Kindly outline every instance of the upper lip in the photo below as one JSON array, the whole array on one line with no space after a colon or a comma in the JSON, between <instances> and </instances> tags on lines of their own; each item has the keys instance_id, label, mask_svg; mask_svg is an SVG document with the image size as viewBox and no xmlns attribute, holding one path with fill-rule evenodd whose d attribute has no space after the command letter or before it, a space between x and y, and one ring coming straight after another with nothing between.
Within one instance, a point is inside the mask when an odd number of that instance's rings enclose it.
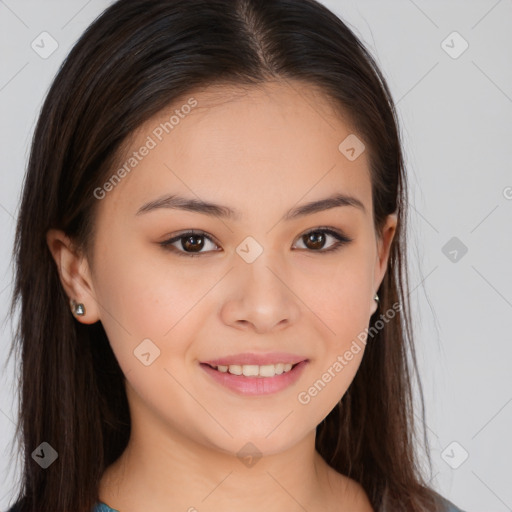
<instances>
[{"instance_id":1,"label":"upper lip","mask_svg":"<svg viewBox=\"0 0 512 512\"><path fill-rule=\"evenodd\" d=\"M258 366L271 364L286 363L295 364L307 360L305 357L295 354L279 352L272 353L261 354L255 353L242 353L202 362L211 366L249 365L258 365Z\"/></svg>"}]
</instances>

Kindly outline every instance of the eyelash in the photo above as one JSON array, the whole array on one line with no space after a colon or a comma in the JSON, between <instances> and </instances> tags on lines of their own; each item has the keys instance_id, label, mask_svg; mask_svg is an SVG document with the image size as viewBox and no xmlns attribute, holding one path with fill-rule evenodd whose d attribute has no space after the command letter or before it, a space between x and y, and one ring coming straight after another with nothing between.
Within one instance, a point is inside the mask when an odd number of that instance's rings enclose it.
<instances>
[{"instance_id":1,"label":"eyelash","mask_svg":"<svg viewBox=\"0 0 512 512\"><path fill-rule=\"evenodd\" d=\"M207 239L216 245L218 245L215 240L202 231L196 231L193 230L184 232L172 238L159 243L163 248L184 257L197 257L212 252L219 252L217 251L208 251L196 253L189 253L178 249L172 246L171 244L191 236L200 236ZM316 250L300 249L315 253L332 253L338 251L343 246L353 241L354 240L333 229L325 227L320 227L309 231L300 236L299 239L304 237L313 233L324 233L330 235L338 241L333 246L328 249L322 250Z\"/></svg>"}]
</instances>

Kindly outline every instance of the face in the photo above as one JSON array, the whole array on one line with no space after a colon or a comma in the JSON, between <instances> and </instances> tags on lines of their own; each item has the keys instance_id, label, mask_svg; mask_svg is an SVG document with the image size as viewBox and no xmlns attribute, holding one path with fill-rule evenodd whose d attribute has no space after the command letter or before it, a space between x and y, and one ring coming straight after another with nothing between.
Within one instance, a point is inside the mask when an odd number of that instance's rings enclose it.
<instances>
[{"instance_id":1,"label":"face","mask_svg":"<svg viewBox=\"0 0 512 512\"><path fill-rule=\"evenodd\" d=\"M374 231L369 162L364 151L355 160L339 150L340 143L353 133L319 93L297 83L293 86L273 84L244 91L219 87L207 89L186 99L147 122L135 133L121 163L112 173L119 176L97 192L99 204L91 258L81 270L83 279L71 282L69 292L86 305L85 324L101 320L125 377L132 416L141 424L156 425L175 438L233 454L249 442L266 455L295 445L313 431L344 394L356 374L364 353L364 342L353 343L367 327L376 305L373 298L384 275L396 218L391 217L379 237ZM317 203L339 195L337 202ZM199 202L220 205L197 208ZM178 109L171 126L165 124ZM125 164L125 172L117 172Z\"/></svg>"}]
</instances>

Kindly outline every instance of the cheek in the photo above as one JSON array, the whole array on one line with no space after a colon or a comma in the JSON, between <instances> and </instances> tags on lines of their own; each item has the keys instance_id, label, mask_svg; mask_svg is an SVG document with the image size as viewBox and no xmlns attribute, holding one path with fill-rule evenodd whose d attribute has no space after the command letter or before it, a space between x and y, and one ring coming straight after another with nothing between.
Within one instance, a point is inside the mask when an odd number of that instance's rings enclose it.
<instances>
[{"instance_id":1,"label":"cheek","mask_svg":"<svg viewBox=\"0 0 512 512\"><path fill-rule=\"evenodd\" d=\"M310 266L308 274L308 280L303 282L302 289L303 296L307 298L308 305L326 326L329 337L336 344L349 342L352 336L356 336L360 331L368 326L371 302L373 281L372 254L370 244L362 245L343 254L335 261L325 265Z\"/></svg>"},{"instance_id":2,"label":"cheek","mask_svg":"<svg viewBox=\"0 0 512 512\"><path fill-rule=\"evenodd\" d=\"M155 362L164 364L169 358L169 347L172 347L172 355L181 354L187 348L180 345L180 339L187 338L174 335L185 322L181 321L199 300L201 287L190 286L179 273L176 267L169 266L162 268L154 262L148 263L148 258L134 251L122 257L118 257L111 253L101 261L95 273L95 291L100 310L101 321L109 339L113 350L125 374L132 369L141 366L140 362L136 357L142 343L146 343L148 350L159 355ZM172 337L172 344L167 343Z\"/></svg>"},{"instance_id":3,"label":"cheek","mask_svg":"<svg viewBox=\"0 0 512 512\"><path fill-rule=\"evenodd\" d=\"M202 290L204 294L204 281L201 287L199 277L183 271L183 267L163 254L156 258L152 247L150 251L135 246L131 247L113 242L103 257L99 259L95 273L95 281L94 286L98 302L102 310L101 315L102 322L108 324L118 323L135 337L151 337L160 338L171 329L174 325L200 297Z\"/></svg>"},{"instance_id":4,"label":"cheek","mask_svg":"<svg viewBox=\"0 0 512 512\"><path fill-rule=\"evenodd\" d=\"M305 387L301 390L304 394L298 396L298 402L303 405L316 417L325 417L345 393L357 373L364 354L365 346L365 332L369 325L373 278L372 260L373 256L371 240L365 244L361 244L340 256L338 264L331 265L316 273L312 282L318 282L318 287L303 288L308 305L320 320L320 327L323 340L322 346L317 349L317 360L311 367Z\"/></svg>"},{"instance_id":5,"label":"cheek","mask_svg":"<svg viewBox=\"0 0 512 512\"><path fill-rule=\"evenodd\" d=\"M314 297L310 295L311 302L316 304L311 309L318 312L323 339L323 343L316 351L317 358L312 365L296 399L303 409L319 422L331 411L343 396L352 382L360 366L365 350L365 339L364 335L369 324L370 310L369 300L371 287L371 275L365 262L360 260L351 265L347 265L333 273L330 279L324 281L323 292Z\"/></svg>"}]
</instances>

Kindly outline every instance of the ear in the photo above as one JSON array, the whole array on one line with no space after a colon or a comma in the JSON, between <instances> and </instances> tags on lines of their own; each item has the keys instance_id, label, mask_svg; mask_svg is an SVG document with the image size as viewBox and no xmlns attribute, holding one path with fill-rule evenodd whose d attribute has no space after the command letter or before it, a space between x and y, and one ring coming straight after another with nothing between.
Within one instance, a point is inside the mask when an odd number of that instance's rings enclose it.
<instances>
[{"instance_id":1,"label":"ear","mask_svg":"<svg viewBox=\"0 0 512 512\"><path fill-rule=\"evenodd\" d=\"M46 240L49 248L57 267L62 285L70 300L74 300L78 303L82 303L85 308L85 314L82 316L75 315L75 318L82 323L87 324L91 324L99 321L99 311L94 292L89 264L85 256L81 254L68 236L61 230L52 229L47 232Z\"/></svg>"},{"instance_id":2,"label":"ear","mask_svg":"<svg viewBox=\"0 0 512 512\"><path fill-rule=\"evenodd\" d=\"M396 232L397 222L397 213L388 215L377 242L377 255L374 270L374 294L376 293L381 284L387 269L392 242ZM373 295L371 299L372 303L371 313L374 314L378 307Z\"/></svg>"}]
</instances>

